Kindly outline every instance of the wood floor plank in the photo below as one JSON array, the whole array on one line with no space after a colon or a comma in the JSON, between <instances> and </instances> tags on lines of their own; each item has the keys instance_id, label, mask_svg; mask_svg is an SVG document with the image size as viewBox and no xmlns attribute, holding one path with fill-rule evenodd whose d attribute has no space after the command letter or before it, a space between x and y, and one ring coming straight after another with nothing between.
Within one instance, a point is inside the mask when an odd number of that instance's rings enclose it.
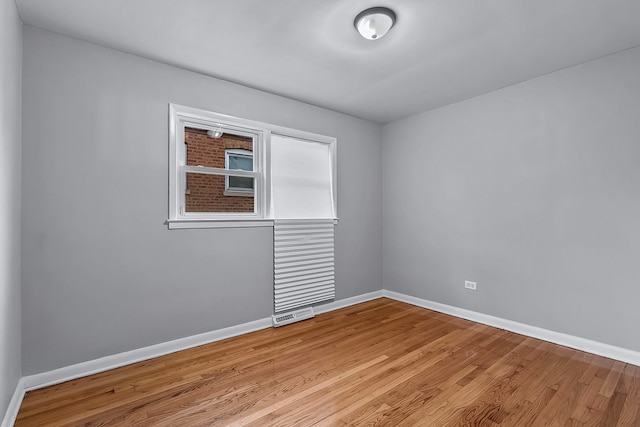
<instances>
[{"instance_id":1,"label":"wood floor plank","mask_svg":"<svg viewBox=\"0 0 640 427\"><path fill-rule=\"evenodd\" d=\"M15 426L258 426L448 426L640 426L640 368L392 300L381 298L276 329L266 329L26 393Z\"/></svg>"},{"instance_id":2,"label":"wood floor plank","mask_svg":"<svg viewBox=\"0 0 640 427\"><path fill-rule=\"evenodd\" d=\"M625 373L628 382L625 383L627 397L624 403L616 426L620 427L624 427L636 425L640 425L640 367L636 367L628 364L625 368Z\"/></svg>"},{"instance_id":3,"label":"wood floor plank","mask_svg":"<svg viewBox=\"0 0 640 427\"><path fill-rule=\"evenodd\" d=\"M398 387L378 397L366 405L355 411L347 414L340 419L347 425L353 425L355 419L359 417L361 412L366 412L384 403L392 404L392 409L385 417L388 421L398 423L419 408L415 405L416 400L426 401L443 392L437 385L442 386L447 380L459 384L458 378L462 378L472 371L476 369L481 357L480 353L472 353L458 349L448 357L441 360L430 369L421 373L421 375L414 376L404 383L402 387ZM405 400L412 402L412 407L406 407ZM356 400L358 396L354 395L352 400ZM457 373L453 376L451 372Z\"/></svg>"}]
</instances>

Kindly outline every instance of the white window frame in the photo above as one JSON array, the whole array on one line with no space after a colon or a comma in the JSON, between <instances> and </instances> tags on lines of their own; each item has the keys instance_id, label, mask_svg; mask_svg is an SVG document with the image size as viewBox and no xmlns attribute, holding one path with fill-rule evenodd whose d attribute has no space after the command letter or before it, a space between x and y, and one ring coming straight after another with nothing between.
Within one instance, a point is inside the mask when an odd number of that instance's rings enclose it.
<instances>
[{"instance_id":1,"label":"white window frame","mask_svg":"<svg viewBox=\"0 0 640 427\"><path fill-rule=\"evenodd\" d=\"M338 220L337 207L337 142L336 138L326 136L297 130L283 127L272 126L270 135L277 135L282 137L305 141L313 143L320 143L325 144L329 147L330 157L331 179L332 184L331 193L331 206L333 214L334 223L337 224ZM272 199L270 197L268 210L273 217L274 208ZM294 218L278 218L281 219L296 219ZM315 218L318 219L328 219L326 218Z\"/></svg>"},{"instance_id":2,"label":"white window frame","mask_svg":"<svg viewBox=\"0 0 640 427\"><path fill-rule=\"evenodd\" d=\"M223 194L226 196L232 196L247 197L254 196L255 192L255 181L254 184L254 188L230 187L230 180L228 174L225 178L225 190ZM230 169L229 166L230 161L229 156L251 158L253 164L254 158L253 152L248 150L242 149L225 149L225 165L226 169Z\"/></svg>"},{"instance_id":3,"label":"white window frame","mask_svg":"<svg viewBox=\"0 0 640 427\"><path fill-rule=\"evenodd\" d=\"M167 223L169 229L236 227L256 227L273 226L273 207L271 202L270 157L271 134L328 144L331 153L332 203L334 222L338 222L337 209L337 142L336 138L304 131L293 129L175 104L169 104L169 216ZM184 207L187 172L206 173L228 176L246 176L254 178L254 201L255 211L251 213L207 213L185 212ZM229 131L227 132L253 138L253 151L254 171L231 170L218 168L206 168L199 166L186 166L186 151L184 141L184 127L195 127L200 129Z\"/></svg>"}]
</instances>

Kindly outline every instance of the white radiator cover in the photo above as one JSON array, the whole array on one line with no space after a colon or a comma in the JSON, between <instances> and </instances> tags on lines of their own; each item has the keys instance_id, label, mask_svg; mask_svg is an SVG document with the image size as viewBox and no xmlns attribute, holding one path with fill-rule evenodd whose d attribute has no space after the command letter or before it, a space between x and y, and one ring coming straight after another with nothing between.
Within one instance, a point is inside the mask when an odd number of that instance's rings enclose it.
<instances>
[{"instance_id":1,"label":"white radiator cover","mask_svg":"<svg viewBox=\"0 0 640 427\"><path fill-rule=\"evenodd\" d=\"M278 313L324 301L335 299L334 246L334 222L332 218L325 220L274 220L274 312Z\"/></svg>"}]
</instances>

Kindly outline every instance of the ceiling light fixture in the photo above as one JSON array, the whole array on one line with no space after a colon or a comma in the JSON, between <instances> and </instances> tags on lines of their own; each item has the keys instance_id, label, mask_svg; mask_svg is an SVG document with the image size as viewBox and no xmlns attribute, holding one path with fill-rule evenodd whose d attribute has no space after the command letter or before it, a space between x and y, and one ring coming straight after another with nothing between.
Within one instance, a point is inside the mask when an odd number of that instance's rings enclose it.
<instances>
[{"instance_id":1,"label":"ceiling light fixture","mask_svg":"<svg viewBox=\"0 0 640 427\"><path fill-rule=\"evenodd\" d=\"M391 9L384 7L373 7L360 12L356 17L353 24L362 37L371 40L376 40L383 37L393 26L396 20L396 14Z\"/></svg>"}]
</instances>

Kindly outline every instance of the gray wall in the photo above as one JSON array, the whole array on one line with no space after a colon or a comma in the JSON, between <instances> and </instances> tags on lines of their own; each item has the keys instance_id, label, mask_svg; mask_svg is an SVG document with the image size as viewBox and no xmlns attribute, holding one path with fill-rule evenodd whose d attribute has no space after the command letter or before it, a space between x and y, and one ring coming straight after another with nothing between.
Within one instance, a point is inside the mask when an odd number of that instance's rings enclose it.
<instances>
[{"instance_id":1,"label":"gray wall","mask_svg":"<svg viewBox=\"0 0 640 427\"><path fill-rule=\"evenodd\" d=\"M640 308L640 172L640 48L636 48L557 72L495 92L385 125L383 131L383 285L385 289L640 351ZM464 280L478 281L478 292L463 289Z\"/></svg>"},{"instance_id":2,"label":"gray wall","mask_svg":"<svg viewBox=\"0 0 640 427\"><path fill-rule=\"evenodd\" d=\"M20 122L21 104L22 25L13 0L0 0L0 422L4 416L21 374L21 325L20 274L20 204L21 126Z\"/></svg>"},{"instance_id":3,"label":"gray wall","mask_svg":"<svg viewBox=\"0 0 640 427\"><path fill-rule=\"evenodd\" d=\"M340 220L336 234L337 272L337 300L381 289L381 126L366 121L25 26L24 38L23 181L23 372L28 375L166 341L267 317L272 313L272 230L268 228L189 230L168 230L164 224L168 214L168 102L338 137L338 204Z\"/></svg>"}]
</instances>

